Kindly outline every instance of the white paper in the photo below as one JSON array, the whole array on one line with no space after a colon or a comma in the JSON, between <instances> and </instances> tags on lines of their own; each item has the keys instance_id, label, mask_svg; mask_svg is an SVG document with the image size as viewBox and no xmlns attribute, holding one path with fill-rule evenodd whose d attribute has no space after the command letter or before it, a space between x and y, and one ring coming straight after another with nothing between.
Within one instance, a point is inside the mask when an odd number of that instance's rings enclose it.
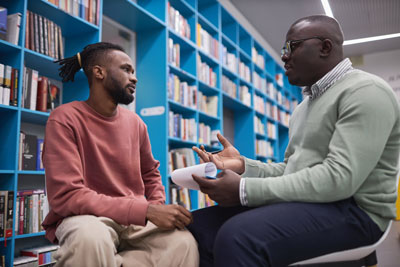
<instances>
[{"instance_id":1,"label":"white paper","mask_svg":"<svg viewBox=\"0 0 400 267\"><path fill-rule=\"evenodd\" d=\"M215 164L211 162L206 162L208 163L205 163L188 167L175 170L171 173L171 178L174 183L180 186L185 187L190 189L199 190L199 186L196 181L193 180L192 175L193 174L197 175L198 176L210 176L214 177L217 173L217 169Z\"/></svg>"}]
</instances>

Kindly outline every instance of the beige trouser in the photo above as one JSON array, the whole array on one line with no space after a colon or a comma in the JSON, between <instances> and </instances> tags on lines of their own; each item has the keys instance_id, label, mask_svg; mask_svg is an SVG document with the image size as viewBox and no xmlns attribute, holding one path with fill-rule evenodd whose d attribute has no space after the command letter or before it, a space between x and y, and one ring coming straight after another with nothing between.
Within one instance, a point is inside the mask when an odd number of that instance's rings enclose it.
<instances>
[{"instance_id":1,"label":"beige trouser","mask_svg":"<svg viewBox=\"0 0 400 267\"><path fill-rule=\"evenodd\" d=\"M108 218L89 215L82 215L65 218L56 230L56 236L59 241L60 248L55 255L57 262L56 267L66 266L81 267L112 267L116 266L131 267L194 267L199 265L199 258L197 244L190 232L186 230L161 230L149 221L145 227L135 225L123 226Z\"/></svg>"}]
</instances>

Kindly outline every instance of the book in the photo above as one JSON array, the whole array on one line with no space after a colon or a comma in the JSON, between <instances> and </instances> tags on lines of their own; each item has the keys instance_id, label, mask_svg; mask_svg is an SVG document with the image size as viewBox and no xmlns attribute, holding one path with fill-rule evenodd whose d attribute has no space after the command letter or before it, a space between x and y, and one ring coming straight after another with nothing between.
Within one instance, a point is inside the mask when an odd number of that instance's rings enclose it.
<instances>
[{"instance_id":1,"label":"book","mask_svg":"<svg viewBox=\"0 0 400 267\"><path fill-rule=\"evenodd\" d=\"M14 216L13 212L14 202L14 191L8 191L7 194L7 200L5 214L5 225L4 236L7 238L12 237L13 223Z\"/></svg>"},{"instance_id":2,"label":"book","mask_svg":"<svg viewBox=\"0 0 400 267\"><path fill-rule=\"evenodd\" d=\"M47 110L47 104L48 84L48 78L43 76L39 76L38 81L37 91L36 110L44 112L48 111Z\"/></svg>"},{"instance_id":3,"label":"book","mask_svg":"<svg viewBox=\"0 0 400 267\"><path fill-rule=\"evenodd\" d=\"M23 159L22 170L36 170L37 152L37 138L35 135L25 134L23 148L23 153L22 155Z\"/></svg>"},{"instance_id":4,"label":"book","mask_svg":"<svg viewBox=\"0 0 400 267\"><path fill-rule=\"evenodd\" d=\"M0 7L0 37L1 39L5 39L6 34L7 30L7 8L3 7Z\"/></svg>"},{"instance_id":5,"label":"book","mask_svg":"<svg viewBox=\"0 0 400 267\"><path fill-rule=\"evenodd\" d=\"M44 169L44 166L42 160L43 144L44 140L40 138L38 138L37 141L37 157L36 170L41 171L45 170Z\"/></svg>"},{"instance_id":6,"label":"book","mask_svg":"<svg viewBox=\"0 0 400 267\"><path fill-rule=\"evenodd\" d=\"M198 176L206 177L211 179L214 178L217 173L217 169L215 164L211 162L207 162L207 163L200 164L184 168L177 169L172 172L171 174L171 178L174 183L185 188L197 190L201 189L199 187L199 186L195 180L194 182L192 175L194 174Z\"/></svg>"},{"instance_id":7,"label":"book","mask_svg":"<svg viewBox=\"0 0 400 267\"><path fill-rule=\"evenodd\" d=\"M21 20L22 14L20 13L15 13L7 16L7 26L6 41L7 41L15 45L18 45L20 29L21 24Z\"/></svg>"}]
</instances>

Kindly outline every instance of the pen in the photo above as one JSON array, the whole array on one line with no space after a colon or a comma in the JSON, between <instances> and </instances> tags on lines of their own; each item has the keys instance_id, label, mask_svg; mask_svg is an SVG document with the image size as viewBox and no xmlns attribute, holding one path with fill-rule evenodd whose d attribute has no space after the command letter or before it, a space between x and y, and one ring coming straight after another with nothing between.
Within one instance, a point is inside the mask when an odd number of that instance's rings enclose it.
<instances>
[{"instance_id":1,"label":"pen","mask_svg":"<svg viewBox=\"0 0 400 267\"><path fill-rule=\"evenodd\" d=\"M212 154L216 154L222 151L223 150L217 150L219 151L214 151L210 153Z\"/></svg>"}]
</instances>

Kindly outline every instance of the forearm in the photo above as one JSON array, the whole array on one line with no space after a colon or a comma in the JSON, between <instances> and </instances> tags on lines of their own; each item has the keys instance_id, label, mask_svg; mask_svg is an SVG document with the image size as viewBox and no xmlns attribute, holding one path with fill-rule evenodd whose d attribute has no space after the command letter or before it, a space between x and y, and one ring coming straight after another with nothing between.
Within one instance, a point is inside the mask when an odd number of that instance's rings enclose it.
<instances>
[{"instance_id":1,"label":"forearm","mask_svg":"<svg viewBox=\"0 0 400 267\"><path fill-rule=\"evenodd\" d=\"M271 177L275 177L283 175L286 166L286 162L276 163L264 163L260 161L244 158L245 166L245 170L243 174L241 176L245 178L248 177L260 178Z\"/></svg>"}]
</instances>

